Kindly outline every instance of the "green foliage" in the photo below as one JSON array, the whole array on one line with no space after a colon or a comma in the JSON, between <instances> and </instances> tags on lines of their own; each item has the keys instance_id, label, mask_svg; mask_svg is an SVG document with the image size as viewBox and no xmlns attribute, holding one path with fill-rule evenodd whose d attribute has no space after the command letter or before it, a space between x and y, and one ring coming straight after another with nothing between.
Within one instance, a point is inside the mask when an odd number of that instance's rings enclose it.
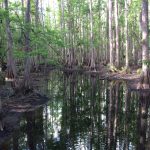
<instances>
[{"instance_id":1,"label":"green foliage","mask_svg":"<svg viewBox=\"0 0 150 150\"><path fill-rule=\"evenodd\" d=\"M48 54L48 51L47 51L43 49L36 49L38 50L33 50L27 54L29 54L29 56L39 56L37 55L47 58Z\"/></svg>"},{"instance_id":2,"label":"green foliage","mask_svg":"<svg viewBox=\"0 0 150 150\"><path fill-rule=\"evenodd\" d=\"M61 66L63 66L57 61L59 60L54 60L48 59L47 64L54 66L58 66L56 67Z\"/></svg>"},{"instance_id":3,"label":"green foliage","mask_svg":"<svg viewBox=\"0 0 150 150\"><path fill-rule=\"evenodd\" d=\"M1 8L0 11L0 20L6 19L5 18L6 14L7 14L4 8Z\"/></svg>"},{"instance_id":4,"label":"green foliage","mask_svg":"<svg viewBox=\"0 0 150 150\"><path fill-rule=\"evenodd\" d=\"M25 19L26 3L23 7L21 1L17 0L18 1L9 1L9 8L7 12L2 4L0 10L0 53L3 57L6 53L7 46L6 39L6 30L5 19L9 14L11 30L13 38L13 44L15 59L20 58L24 59L25 55L23 51L25 46L24 44L25 34L26 30L30 32L30 47L32 51L27 54L33 56L38 56L40 55L45 58L50 58L55 61L60 62L63 54L62 49L65 49L67 54L68 49L73 47L76 51L75 52L77 57L84 53L84 52L89 53L90 49L90 28L89 9L89 5L87 0L74 0L68 1L64 0L64 16L62 16L61 7L61 1L59 0L54 3L58 3L57 9L54 10L52 2L50 5L45 6L45 3L43 1L43 9L39 8L39 22L37 23L35 22L36 18L36 14L35 1L31 0L31 24L25 24ZM97 53L102 54L100 53L106 54L105 51L108 51L108 35L107 4L107 0L93 0L92 6L93 16L93 47ZM141 0L133 0L128 3L129 8L128 15L129 37L135 42L135 48L138 52L141 40L139 36L140 35L139 20L141 8ZM125 12L124 8L125 4L123 0L118 1L119 8L118 12L119 18L119 42L121 49L120 55L123 55L125 50L125 35L124 31L125 23ZM115 68L109 65L109 69L114 72L119 71ZM113 31L115 34L115 21L113 21ZM140 63L144 63L149 66L149 62L145 61ZM0 0L1 4L5 1ZM64 28L60 26L64 24ZM70 40L69 37L70 33L71 35ZM51 58L51 54L53 54L52 58ZM39 7L41 7L40 4L39 2Z\"/></svg>"},{"instance_id":5,"label":"green foliage","mask_svg":"<svg viewBox=\"0 0 150 150\"><path fill-rule=\"evenodd\" d=\"M25 52L22 50L14 50L14 57L17 58L24 59L25 57Z\"/></svg>"}]
</instances>

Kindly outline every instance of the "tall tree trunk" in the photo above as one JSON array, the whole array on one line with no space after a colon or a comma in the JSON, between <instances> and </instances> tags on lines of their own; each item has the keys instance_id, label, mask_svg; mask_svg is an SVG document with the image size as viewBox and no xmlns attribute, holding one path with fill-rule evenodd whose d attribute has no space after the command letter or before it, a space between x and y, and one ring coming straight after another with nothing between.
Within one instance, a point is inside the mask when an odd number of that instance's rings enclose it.
<instances>
[{"instance_id":1,"label":"tall tree trunk","mask_svg":"<svg viewBox=\"0 0 150 150\"><path fill-rule=\"evenodd\" d=\"M39 0L36 0L35 3L35 26L36 32L38 32L39 24ZM34 57L34 63L36 71L38 71L40 60L40 56L38 53L38 55ZM36 51L38 46L36 42L35 47L35 49Z\"/></svg>"},{"instance_id":2,"label":"tall tree trunk","mask_svg":"<svg viewBox=\"0 0 150 150\"><path fill-rule=\"evenodd\" d=\"M35 16L35 23L37 28L39 24L39 0L36 0L35 3L36 6L35 7L36 11Z\"/></svg>"},{"instance_id":3,"label":"tall tree trunk","mask_svg":"<svg viewBox=\"0 0 150 150\"><path fill-rule=\"evenodd\" d=\"M45 26L44 20L43 7L43 0L40 0L41 13L41 17L40 20L41 18L41 23L43 27L43 31L44 30L44 26Z\"/></svg>"},{"instance_id":4,"label":"tall tree trunk","mask_svg":"<svg viewBox=\"0 0 150 150\"><path fill-rule=\"evenodd\" d=\"M150 63L147 61L149 61L149 57L148 42L148 0L142 0L142 16L141 20L142 36L142 82L141 80L142 86L141 84L142 88L150 88L150 82L149 71L148 64L146 63Z\"/></svg>"},{"instance_id":5,"label":"tall tree trunk","mask_svg":"<svg viewBox=\"0 0 150 150\"><path fill-rule=\"evenodd\" d=\"M16 73L16 68L13 55L13 43L12 34L10 29L10 25L9 12L8 4L8 0L3 1L5 2L5 9L7 13L6 21L6 25L7 41L7 78L16 78L17 74Z\"/></svg>"},{"instance_id":6,"label":"tall tree trunk","mask_svg":"<svg viewBox=\"0 0 150 150\"><path fill-rule=\"evenodd\" d=\"M65 43L65 35L66 37L65 33L64 29L65 31L65 22L64 18L65 20L64 15L64 0L61 0L60 5L61 12L60 10L61 14L61 18L60 22L61 28L60 26L61 29L63 42ZM62 59L63 57L63 61L65 64L66 52L65 48L62 48L62 57L63 55Z\"/></svg>"},{"instance_id":7,"label":"tall tree trunk","mask_svg":"<svg viewBox=\"0 0 150 150\"><path fill-rule=\"evenodd\" d=\"M69 0L67 0L68 14L69 12L68 17L68 46L69 44L67 59L67 65L69 68L73 68L75 60L75 56L74 43L74 36L73 32L74 26L74 8L72 6L72 2Z\"/></svg>"},{"instance_id":8,"label":"tall tree trunk","mask_svg":"<svg viewBox=\"0 0 150 150\"><path fill-rule=\"evenodd\" d=\"M94 51L93 38L93 17L92 4L92 0L89 0L89 5L90 15L89 13L90 21L90 43L91 57L91 63L90 64L91 70L94 70L95 68L95 64Z\"/></svg>"},{"instance_id":9,"label":"tall tree trunk","mask_svg":"<svg viewBox=\"0 0 150 150\"><path fill-rule=\"evenodd\" d=\"M29 25L31 21L30 18L30 11L31 7L30 4L30 0L27 0L27 5L25 17L25 23L26 27L25 32L25 61L24 76L23 85L24 89L31 89L31 84L30 80L31 80L30 74L31 66L31 59L29 55L30 50L31 52L30 43L30 32Z\"/></svg>"},{"instance_id":10,"label":"tall tree trunk","mask_svg":"<svg viewBox=\"0 0 150 150\"><path fill-rule=\"evenodd\" d=\"M110 65L114 66L113 65L114 61L113 58L114 60L113 55L114 55L113 52L113 38L112 25L112 18L113 20L112 15L112 0L108 0L108 10L109 16L108 20L109 24L109 44L110 58Z\"/></svg>"},{"instance_id":11,"label":"tall tree trunk","mask_svg":"<svg viewBox=\"0 0 150 150\"><path fill-rule=\"evenodd\" d=\"M128 51L129 47L129 43L128 30L128 4L127 0L125 0L125 38L126 36L125 41L125 57L126 55L125 60L125 64L127 70L129 66L129 49Z\"/></svg>"},{"instance_id":12,"label":"tall tree trunk","mask_svg":"<svg viewBox=\"0 0 150 150\"><path fill-rule=\"evenodd\" d=\"M115 36L116 50L116 66L119 67L120 62L119 58L120 60L119 53L119 33L118 20L118 0L115 0L115 32L116 32Z\"/></svg>"}]
</instances>

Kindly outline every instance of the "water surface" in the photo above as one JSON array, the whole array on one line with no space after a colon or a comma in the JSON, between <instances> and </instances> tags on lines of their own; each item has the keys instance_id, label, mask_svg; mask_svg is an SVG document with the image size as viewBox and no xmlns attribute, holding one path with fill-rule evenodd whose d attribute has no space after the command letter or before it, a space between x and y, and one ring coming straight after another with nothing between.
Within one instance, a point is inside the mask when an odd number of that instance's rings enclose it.
<instances>
[{"instance_id":1,"label":"water surface","mask_svg":"<svg viewBox=\"0 0 150 150\"><path fill-rule=\"evenodd\" d=\"M59 71L52 71L48 76L39 82L39 90L50 98L49 99L48 103L35 111L24 113L19 123L19 129L14 132L12 136L1 145L1 149L5 150L107 150L111 149L122 150L126 149L131 150L137 149L141 150L146 149L150 149L149 145L150 135L149 105L148 103L150 95L149 93L140 93L130 92L130 91L124 82L115 81L99 80L98 76L91 76L87 74L82 74L74 73L67 75Z\"/></svg>"}]
</instances>

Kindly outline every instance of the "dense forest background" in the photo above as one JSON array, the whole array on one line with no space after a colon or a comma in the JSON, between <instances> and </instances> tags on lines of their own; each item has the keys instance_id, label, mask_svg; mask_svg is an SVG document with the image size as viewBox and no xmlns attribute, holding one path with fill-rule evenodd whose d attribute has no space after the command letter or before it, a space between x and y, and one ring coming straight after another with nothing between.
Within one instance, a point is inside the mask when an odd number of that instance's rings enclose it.
<instances>
[{"instance_id":1,"label":"dense forest background","mask_svg":"<svg viewBox=\"0 0 150 150\"><path fill-rule=\"evenodd\" d=\"M24 65L25 71L25 78L28 79L31 70L38 70L39 65L43 64L47 65L47 64L60 66L64 66L68 68L74 68L79 67L84 68L88 68L92 70L100 70L100 64L106 65L114 70L119 69L123 69L127 70L134 66L142 67L142 43L143 38L142 33L146 28L146 40L148 39L148 0L80 0L22 0L0 0L0 59L1 69L3 63L7 63L7 77L15 77ZM142 17L147 15L146 22L143 23L144 19ZM148 62L147 56L144 61ZM146 41L146 46L148 45L148 41ZM146 27L142 25L146 23Z\"/></svg>"},{"instance_id":2,"label":"dense forest background","mask_svg":"<svg viewBox=\"0 0 150 150\"><path fill-rule=\"evenodd\" d=\"M81 142L78 136L80 132L74 132L74 129L86 131L91 141L87 143L96 143L102 130L104 134L104 143L109 144L107 149L111 149L112 144L115 148L118 144L118 136L124 147L139 145L139 149L145 149L144 146L149 139L147 135L149 132L149 96L150 85L149 32L149 13L149 0L0 0L0 130L3 130L8 132L5 123L3 118L7 115L9 116L10 126L12 126L10 114L16 115L16 112L25 112L42 105L49 100L49 104L44 106L41 110L38 118L41 125L37 125L37 129L41 129L43 135L47 138L44 134L43 122L47 129L48 114L52 117L50 124L51 131L54 123L59 124L59 120L52 120L57 116L62 122L62 130L67 138L77 135L77 141ZM26 116L24 122L30 131L25 130L27 136L24 134L27 141L34 141L32 129L36 129L35 125L36 121L36 116L33 112ZM96 133L96 142L92 138L95 129ZM50 70L55 68L60 68L54 73ZM140 91L137 95L131 91ZM84 76L85 72L89 76ZM46 97L42 91L46 92ZM44 118L42 115L45 110ZM18 139L13 135L17 142ZM51 114L55 115L54 118Z\"/></svg>"}]
</instances>

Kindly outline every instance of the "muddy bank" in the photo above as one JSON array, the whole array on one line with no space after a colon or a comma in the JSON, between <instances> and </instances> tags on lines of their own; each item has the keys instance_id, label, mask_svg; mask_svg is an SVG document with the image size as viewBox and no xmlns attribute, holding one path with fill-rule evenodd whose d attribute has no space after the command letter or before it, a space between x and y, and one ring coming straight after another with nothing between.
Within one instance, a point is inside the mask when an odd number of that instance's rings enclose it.
<instances>
[{"instance_id":1,"label":"muddy bank","mask_svg":"<svg viewBox=\"0 0 150 150\"><path fill-rule=\"evenodd\" d=\"M13 97L5 102L3 102L2 108L4 108L4 111L15 112L19 112L17 113L24 112L33 111L39 107L43 106L49 99L44 95L42 95L38 93L32 92L34 93L28 94L28 95L16 98L17 97Z\"/></svg>"},{"instance_id":2,"label":"muddy bank","mask_svg":"<svg viewBox=\"0 0 150 150\"><path fill-rule=\"evenodd\" d=\"M90 75L94 77L94 76L98 76L100 80L118 80L122 81L121 80L126 82L131 84L129 84L130 86L134 83L136 83L140 81L140 74L137 74L136 70L135 69L130 72L131 73L121 72L113 72L109 71L106 67L101 67L101 69L97 71L93 70L95 71L92 71L84 69L70 69L64 68L66 69L62 69L60 70L64 71L65 74L72 74L78 72L76 73L82 74L86 74Z\"/></svg>"},{"instance_id":3,"label":"muddy bank","mask_svg":"<svg viewBox=\"0 0 150 150\"><path fill-rule=\"evenodd\" d=\"M102 79L106 80L104 79L108 80L106 79L113 80L118 80L116 79L120 80L122 79L125 80L136 80L140 78L140 76L141 75L137 74L137 69L139 68L134 68L130 70L133 70L129 72L131 73L127 73L124 71L120 71L122 70L115 71L113 72L108 69L109 68L103 65L100 65L97 69L93 70L90 70L90 68L73 68L75 69L71 68L61 68L60 70L64 72L64 73L68 73L68 74L76 72L81 73L94 75L98 75L100 79Z\"/></svg>"},{"instance_id":4,"label":"muddy bank","mask_svg":"<svg viewBox=\"0 0 150 150\"><path fill-rule=\"evenodd\" d=\"M127 85L127 89L128 87L129 91L142 92L150 92L150 89L149 88L145 89L147 88L142 88L140 83L141 77L141 76L138 72L137 74L137 69L134 69L129 73L119 71L117 72L113 72L109 71L106 67L101 67L101 69L97 71L92 71L84 69L65 69L63 70L65 74L72 74L78 72L80 74L86 74L91 76L92 77L97 77L98 75L99 80L105 80L121 82L125 82Z\"/></svg>"}]
</instances>

